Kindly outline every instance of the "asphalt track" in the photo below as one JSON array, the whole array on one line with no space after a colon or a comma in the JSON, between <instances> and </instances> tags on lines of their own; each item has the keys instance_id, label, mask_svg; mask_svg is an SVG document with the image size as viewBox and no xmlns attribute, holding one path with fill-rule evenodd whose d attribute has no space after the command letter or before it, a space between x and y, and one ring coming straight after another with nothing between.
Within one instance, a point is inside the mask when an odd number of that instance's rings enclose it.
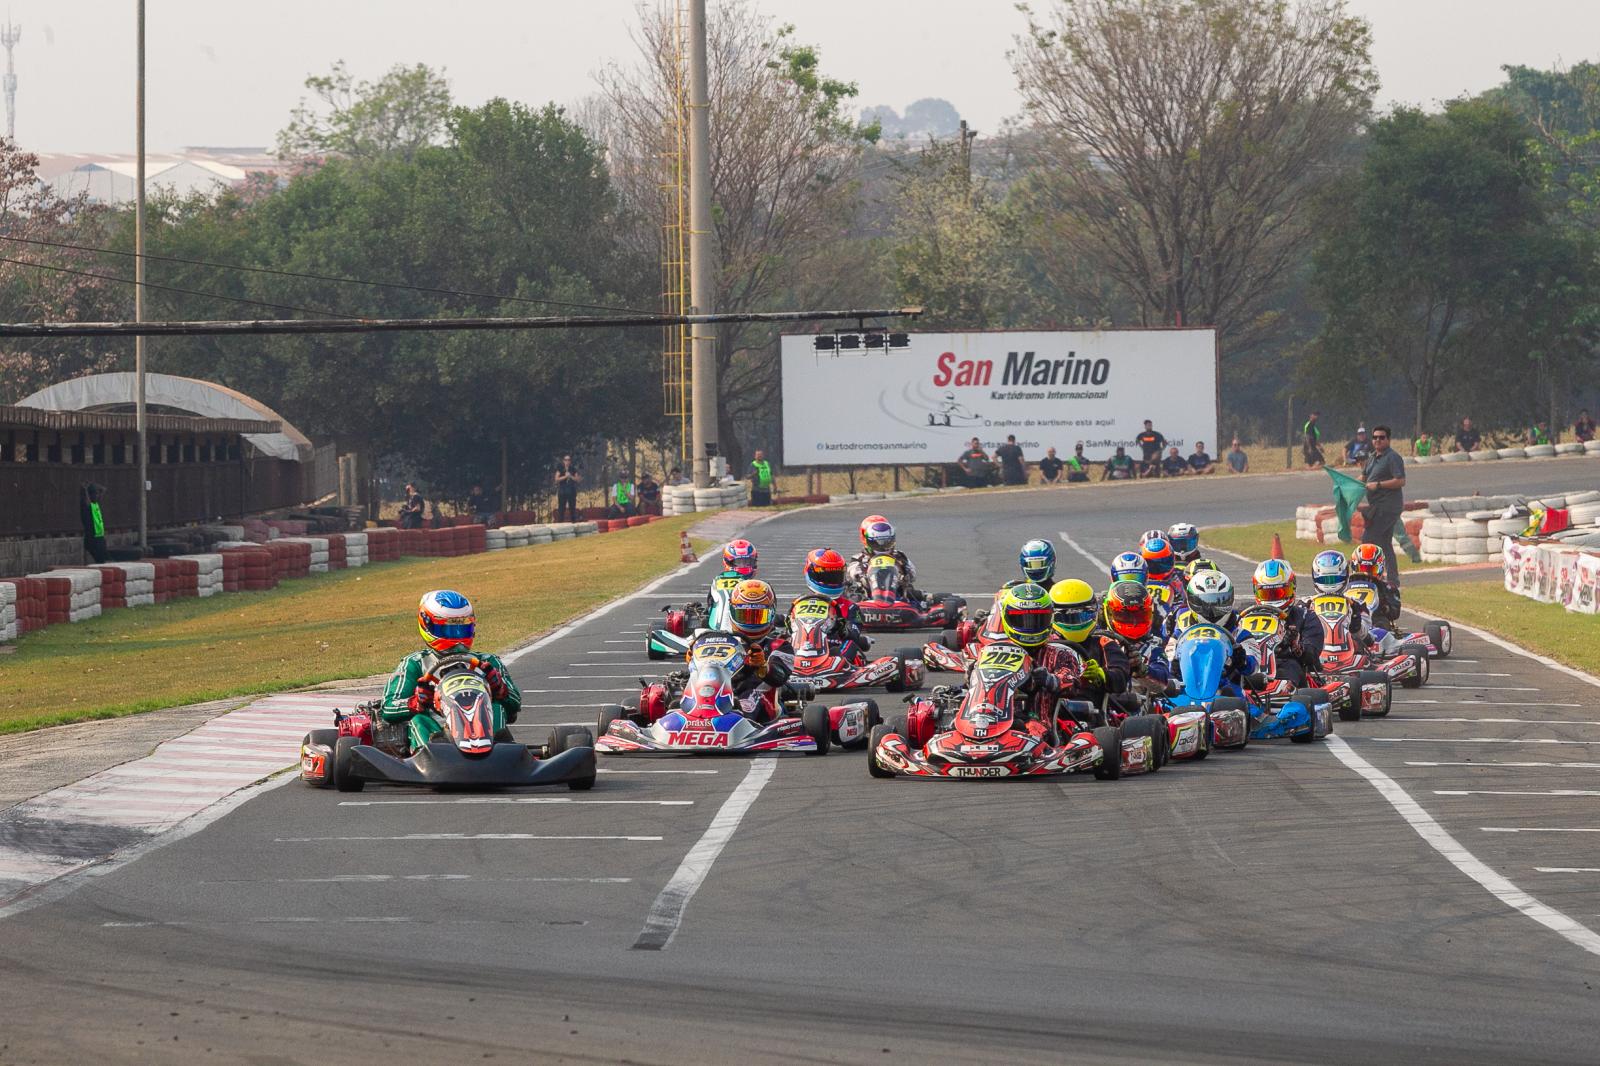
<instances>
[{"instance_id":1,"label":"asphalt track","mask_svg":"<svg viewBox=\"0 0 1600 1066\"><path fill-rule=\"evenodd\" d=\"M772 760L603 760L602 782L592 792L483 797L376 789L346 797L291 785L266 791L200 831L81 884L62 898L0 921L0 1062L74 1062L860 1061L1594 1063L1600 955L1520 913L1447 860L1329 745L1254 744L1246 751L1119 782L921 784L870 780L860 753ZM1462 633L1427 689L1398 692L1391 719L1337 727L1350 752L1385 775L1472 858L1590 930L1600 929L1600 693L1586 682ZM1055 538L1064 574L1098 578L1086 556L1107 559L1141 529L1185 518L1204 525L1279 517L1325 492L1323 479L1287 476L884 502L928 588L981 595L1014 571L1016 546L1031 535ZM536 648L513 667L530 703L518 736L537 742L546 723L592 720L594 705L637 686L644 629L660 604L698 592L710 572L704 566ZM787 595L805 549L851 543L860 511L838 508L787 514L752 530L764 572ZM1413 471L1412 494L1564 489L1594 480L1596 463L1577 461ZM683 883L685 856L705 858L707 833L724 841L678 924L663 932L663 886Z\"/></svg>"}]
</instances>

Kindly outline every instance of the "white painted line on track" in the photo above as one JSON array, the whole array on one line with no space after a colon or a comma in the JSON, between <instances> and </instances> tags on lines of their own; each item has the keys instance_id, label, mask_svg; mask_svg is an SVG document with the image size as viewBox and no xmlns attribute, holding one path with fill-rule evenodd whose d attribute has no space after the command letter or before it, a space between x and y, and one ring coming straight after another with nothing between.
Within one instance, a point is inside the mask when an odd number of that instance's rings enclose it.
<instances>
[{"instance_id":1,"label":"white painted line on track","mask_svg":"<svg viewBox=\"0 0 1600 1066\"><path fill-rule=\"evenodd\" d=\"M1064 531L1058 531L1058 536L1062 542L1072 549L1089 562L1102 574L1109 574L1110 567L1108 563L1091 554L1069 535Z\"/></svg>"},{"instance_id":2,"label":"white painted line on track","mask_svg":"<svg viewBox=\"0 0 1600 1066\"><path fill-rule=\"evenodd\" d=\"M1538 761L1508 762L1476 762L1464 761L1460 762L1408 761L1404 765L1423 767L1454 767L1487 768L1507 767L1514 768L1559 768L1600 769L1600 763L1590 762L1542 762Z\"/></svg>"},{"instance_id":3,"label":"white painted line on track","mask_svg":"<svg viewBox=\"0 0 1600 1066\"><path fill-rule=\"evenodd\" d=\"M1536 687L1524 686L1492 686L1470 685L1441 685L1429 683L1428 688L1432 690L1488 691L1503 692L1537 692L1541 690Z\"/></svg>"},{"instance_id":4,"label":"white painted line on track","mask_svg":"<svg viewBox=\"0 0 1600 1066\"><path fill-rule=\"evenodd\" d=\"M656 770L634 769L614 769L602 767L595 772L609 774L676 774L699 775L714 775L720 772L716 770L704 769L664 769Z\"/></svg>"},{"instance_id":5,"label":"white painted line on track","mask_svg":"<svg viewBox=\"0 0 1600 1066\"><path fill-rule=\"evenodd\" d=\"M1559 789L1555 790L1530 791L1508 790L1435 790L1433 794L1441 796L1478 796L1543 797L1600 797L1600 790Z\"/></svg>"},{"instance_id":6,"label":"white painted line on track","mask_svg":"<svg viewBox=\"0 0 1600 1066\"><path fill-rule=\"evenodd\" d=\"M688 905L710 872L714 863L775 771L777 759L754 759L745 777L724 802L706 831L690 850L654 902L644 925L632 948L642 950L662 950L668 947L677 934Z\"/></svg>"},{"instance_id":7,"label":"white painted line on track","mask_svg":"<svg viewBox=\"0 0 1600 1066\"><path fill-rule=\"evenodd\" d=\"M1600 726L1600 721L1552 719L1530 719L1483 717L1443 717L1421 716L1401 716L1389 715L1384 719L1388 721L1458 723L1525 724L1584 726Z\"/></svg>"},{"instance_id":8,"label":"white painted line on track","mask_svg":"<svg viewBox=\"0 0 1600 1066\"><path fill-rule=\"evenodd\" d=\"M1560 828L1538 827L1479 827L1480 831L1496 833L1600 833L1600 828Z\"/></svg>"},{"instance_id":9,"label":"white painted line on track","mask_svg":"<svg viewBox=\"0 0 1600 1066\"><path fill-rule=\"evenodd\" d=\"M1406 608L1408 612L1430 621L1448 621L1451 626L1519 656L1532 660L1587 684L1600 688L1600 679L1594 676L1522 647L1486 631L1462 622L1447 619L1413 608Z\"/></svg>"},{"instance_id":10,"label":"white painted line on track","mask_svg":"<svg viewBox=\"0 0 1600 1066\"><path fill-rule=\"evenodd\" d=\"M1464 743L1479 744L1537 744L1560 745L1600 745L1600 741L1552 739L1545 738L1535 739L1513 739L1493 737L1454 738L1374 737L1364 737L1363 740L1376 743L1419 743L1442 744Z\"/></svg>"},{"instance_id":11,"label":"white painted line on track","mask_svg":"<svg viewBox=\"0 0 1600 1066\"><path fill-rule=\"evenodd\" d=\"M1586 705L1578 703L1549 702L1535 701L1490 701L1466 699L1433 700L1427 699L1408 699L1397 697L1392 700L1392 706L1441 705L1455 707L1512 707L1531 708L1535 707L1556 708L1578 708Z\"/></svg>"},{"instance_id":12,"label":"white painted line on track","mask_svg":"<svg viewBox=\"0 0 1600 1066\"><path fill-rule=\"evenodd\" d=\"M1440 676L1473 676L1496 677L1512 677L1510 672L1493 672L1461 671L1450 668L1445 668L1441 663L1454 660L1440 660L1434 662L1431 667L1433 673Z\"/></svg>"},{"instance_id":13,"label":"white painted line on track","mask_svg":"<svg viewBox=\"0 0 1600 1066\"><path fill-rule=\"evenodd\" d=\"M1536 872L1547 873L1600 873L1600 867L1535 867Z\"/></svg>"},{"instance_id":14,"label":"white painted line on track","mask_svg":"<svg viewBox=\"0 0 1600 1066\"><path fill-rule=\"evenodd\" d=\"M1434 850L1506 905L1550 929L1578 947L1595 955L1600 955L1600 935L1564 913L1541 902L1489 867L1466 849L1394 781L1360 756L1340 736L1331 735L1326 738L1327 748L1346 766L1368 781Z\"/></svg>"},{"instance_id":15,"label":"white painted line on track","mask_svg":"<svg viewBox=\"0 0 1600 1066\"><path fill-rule=\"evenodd\" d=\"M622 650L590 650L585 652L586 655L596 656L601 655L636 655L643 653L635 650L624 651ZM630 641L624 643L636 643ZM1508 675L1497 675L1500 676L1510 676Z\"/></svg>"},{"instance_id":16,"label":"white painted line on track","mask_svg":"<svg viewBox=\"0 0 1600 1066\"><path fill-rule=\"evenodd\" d=\"M657 842L663 840L663 836L609 835L540 835L521 833L494 833L472 834L450 833L421 833L389 836L334 836L287 838L274 838L275 843L347 842L356 841L405 842L411 841L430 842L444 841L449 842L495 840L518 841L606 841Z\"/></svg>"},{"instance_id":17,"label":"white painted line on track","mask_svg":"<svg viewBox=\"0 0 1600 1066\"><path fill-rule=\"evenodd\" d=\"M587 680L610 679L625 679L632 680L637 684L639 676L638 672L621 674L593 674L571 675L548 675L547 680ZM612 665L610 664L596 664L600 665Z\"/></svg>"},{"instance_id":18,"label":"white painted line on track","mask_svg":"<svg viewBox=\"0 0 1600 1066\"><path fill-rule=\"evenodd\" d=\"M396 805L503 805L511 804L560 805L623 805L678 806L694 805L694 800L638 800L574 799L558 797L463 797L446 799L423 799L340 801L338 807L372 807Z\"/></svg>"},{"instance_id":19,"label":"white painted line on track","mask_svg":"<svg viewBox=\"0 0 1600 1066\"><path fill-rule=\"evenodd\" d=\"M497 877L466 874L416 874L400 875L378 874L348 874L309 878L248 879L212 880L196 882L205 885L275 884L373 883L432 881L512 883L556 883L623 884L632 883L632 877Z\"/></svg>"}]
</instances>

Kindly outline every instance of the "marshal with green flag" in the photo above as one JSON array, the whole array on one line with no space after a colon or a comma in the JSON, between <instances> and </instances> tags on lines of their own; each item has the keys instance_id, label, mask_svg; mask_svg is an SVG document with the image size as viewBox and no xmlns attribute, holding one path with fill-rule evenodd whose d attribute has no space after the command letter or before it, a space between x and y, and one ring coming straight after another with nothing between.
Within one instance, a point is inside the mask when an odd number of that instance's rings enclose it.
<instances>
[{"instance_id":1,"label":"marshal with green flag","mask_svg":"<svg viewBox=\"0 0 1600 1066\"><path fill-rule=\"evenodd\" d=\"M1338 523L1338 537L1341 543L1351 543L1353 539L1351 519L1357 508L1364 498L1367 489L1361 481L1330 468L1324 467L1333 482L1334 502Z\"/></svg>"}]
</instances>

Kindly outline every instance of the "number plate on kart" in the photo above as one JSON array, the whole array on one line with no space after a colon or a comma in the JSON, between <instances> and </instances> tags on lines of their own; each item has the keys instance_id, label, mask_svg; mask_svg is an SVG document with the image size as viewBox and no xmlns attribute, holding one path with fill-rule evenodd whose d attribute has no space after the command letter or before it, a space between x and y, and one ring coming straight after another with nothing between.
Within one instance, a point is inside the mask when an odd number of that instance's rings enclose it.
<instances>
[{"instance_id":1,"label":"number plate on kart","mask_svg":"<svg viewBox=\"0 0 1600 1066\"><path fill-rule=\"evenodd\" d=\"M693 661L708 663L723 663L731 661L736 655L742 654L743 648L737 640L731 638L703 637L695 645L693 651Z\"/></svg>"},{"instance_id":2,"label":"number plate on kart","mask_svg":"<svg viewBox=\"0 0 1600 1066\"><path fill-rule=\"evenodd\" d=\"M831 605L826 602L818 600L804 600L794 605L791 613L791 617L798 620L818 620L827 618L831 612Z\"/></svg>"},{"instance_id":3,"label":"number plate on kart","mask_svg":"<svg viewBox=\"0 0 1600 1066\"><path fill-rule=\"evenodd\" d=\"M1004 645L991 645L983 649L977 661L978 668L983 671L995 671L1008 673L1022 666L1026 658L1025 654L1020 648Z\"/></svg>"},{"instance_id":4,"label":"number plate on kart","mask_svg":"<svg viewBox=\"0 0 1600 1066\"><path fill-rule=\"evenodd\" d=\"M1198 625L1184 631L1182 635L1185 640L1194 640L1207 639L1227 641L1229 637L1223 631L1213 626L1205 625Z\"/></svg>"},{"instance_id":5,"label":"number plate on kart","mask_svg":"<svg viewBox=\"0 0 1600 1066\"><path fill-rule=\"evenodd\" d=\"M1240 620L1241 626L1250 633L1260 635L1270 635L1278 632L1281 627L1281 621L1275 614L1252 614L1243 616Z\"/></svg>"},{"instance_id":6,"label":"number plate on kart","mask_svg":"<svg viewBox=\"0 0 1600 1066\"><path fill-rule=\"evenodd\" d=\"M1002 766L953 766L948 769L948 776L976 778L997 778L1009 775L1009 768Z\"/></svg>"},{"instance_id":7,"label":"number plate on kart","mask_svg":"<svg viewBox=\"0 0 1600 1066\"><path fill-rule=\"evenodd\" d=\"M720 591L731 591L746 579L742 577L736 576L718 576L713 583L713 589Z\"/></svg>"},{"instance_id":8,"label":"number plate on kart","mask_svg":"<svg viewBox=\"0 0 1600 1066\"><path fill-rule=\"evenodd\" d=\"M1324 595L1315 597L1312 601L1313 611L1320 616L1328 618L1336 618L1345 616L1350 612L1349 603L1343 595Z\"/></svg>"},{"instance_id":9,"label":"number plate on kart","mask_svg":"<svg viewBox=\"0 0 1600 1066\"><path fill-rule=\"evenodd\" d=\"M886 555L879 555L874 557L868 562L869 569L876 570L898 568L898 562L894 557Z\"/></svg>"},{"instance_id":10,"label":"number plate on kart","mask_svg":"<svg viewBox=\"0 0 1600 1066\"><path fill-rule=\"evenodd\" d=\"M1348 596L1370 608L1375 606L1378 598L1376 589L1365 585L1352 585L1348 591Z\"/></svg>"}]
</instances>

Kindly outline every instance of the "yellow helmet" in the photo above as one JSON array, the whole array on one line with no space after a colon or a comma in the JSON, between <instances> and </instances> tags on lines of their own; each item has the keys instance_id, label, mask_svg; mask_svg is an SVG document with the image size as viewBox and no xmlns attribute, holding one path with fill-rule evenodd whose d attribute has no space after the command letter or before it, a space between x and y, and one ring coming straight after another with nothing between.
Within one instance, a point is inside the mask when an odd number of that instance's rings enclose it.
<instances>
[{"instance_id":1,"label":"yellow helmet","mask_svg":"<svg viewBox=\"0 0 1600 1066\"><path fill-rule=\"evenodd\" d=\"M1089 584L1079 579L1067 579L1056 583L1050 590L1049 597L1053 612L1053 630L1062 638L1071 643L1080 643L1089 636L1095 627L1098 612L1095 594Z\"/></svg>"},{"instance_id":2,"label":"yellow helmet","mask_svg":"<svg viewBox=\"0 0 1600 1066\"><path fill-rule=\"evenodd\" d=\"M1052 627L1052 611L1045 589L1038 584L1025 582L1007 590L1002 598L999 610L1002 629L1010 640L1023 647L1030 648L1040 647L1048 641Z\"/></svg>"}]
</instances>

